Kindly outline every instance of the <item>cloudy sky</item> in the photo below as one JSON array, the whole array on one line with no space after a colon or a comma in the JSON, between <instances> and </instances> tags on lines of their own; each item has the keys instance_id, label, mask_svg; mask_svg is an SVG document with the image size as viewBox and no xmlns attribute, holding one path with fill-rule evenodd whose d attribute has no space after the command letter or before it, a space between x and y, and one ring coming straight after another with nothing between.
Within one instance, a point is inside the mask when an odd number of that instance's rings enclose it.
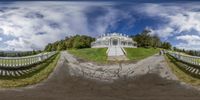
<instances>
[{"instance_id":1,"label":"cloudy sky","mask_svg":"<svg viewBox=\"0 0 200 100\"><path fill-rule=\"evenodd\" d=\"M0 50L34 50L43 49L46 44L62 39L67 36L78 34L90 35L91 36L96 37L101 34L106 33L114 32L123 33L130 35L134 35L139 33L145 28L152 30L152 34L156 34L161 37L162 40L170 42L174 46L187 49L200 50L200 2L174 2L166 3L162 2L158 3L138 3L130 2L126 3L118 2L66 2L62 1L58 2L53 1L49 2L31 1L33 2L21 2L0 2Z\"/></svg>"}]
</instances>

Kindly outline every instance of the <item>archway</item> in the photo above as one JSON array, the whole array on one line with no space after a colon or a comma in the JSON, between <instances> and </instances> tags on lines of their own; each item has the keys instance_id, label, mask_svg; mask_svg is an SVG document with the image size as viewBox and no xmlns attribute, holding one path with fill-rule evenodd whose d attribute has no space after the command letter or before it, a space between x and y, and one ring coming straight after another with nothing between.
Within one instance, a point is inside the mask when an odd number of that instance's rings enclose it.
<instances>
[{"instance_id":1,"label":"archway","mask_svg":"<svg viewBox=\"0 0 200 100\"><path fill-rule=\"evenodd\" d=\"M117 39L113 39L112 42L112 43L113 46L117 46L118 44L118 40Z\"/></svg>"}]
</instances>

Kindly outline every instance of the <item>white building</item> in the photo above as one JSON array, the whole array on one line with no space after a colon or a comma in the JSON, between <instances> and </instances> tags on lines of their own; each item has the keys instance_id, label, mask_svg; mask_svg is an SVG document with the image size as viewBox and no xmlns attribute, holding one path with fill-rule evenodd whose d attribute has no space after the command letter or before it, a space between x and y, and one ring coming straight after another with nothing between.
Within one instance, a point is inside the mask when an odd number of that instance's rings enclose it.
<instances>
[{"instance_id":1,"label":"white building","mask_svg":"<svg viewBox=\"0 0 200 100\"><path fill-rule=\"evenodd\" d=\"M126 56L127 54L125 49L123 48L136 48L137 43L132 40L132 38L129 38L128 35L125 35L117 33L112 33L110 34L104 34L100 36L100 37L96 39L96 41L91 43L91 47L94 48L108 48L106 52L108 56L108 60L127 60L128 58Z\"/></svg>"},{"instance_id":2,"label":"white building","mask_svg":"<svg viewBox=\"0 0 200 100\"><path fill-rule=\"evenodd\" d=\"M131 39L133 38L128 37L128 35L117 33L112 33L110 34L104 34L102 35L98 38L97 38L95 42L92 42L91 47L93 48L97 48L112 47L114 46L121 47L134 48L138 47L136 46L137 44L136 42Z\"/></svg>"}]
</instances>

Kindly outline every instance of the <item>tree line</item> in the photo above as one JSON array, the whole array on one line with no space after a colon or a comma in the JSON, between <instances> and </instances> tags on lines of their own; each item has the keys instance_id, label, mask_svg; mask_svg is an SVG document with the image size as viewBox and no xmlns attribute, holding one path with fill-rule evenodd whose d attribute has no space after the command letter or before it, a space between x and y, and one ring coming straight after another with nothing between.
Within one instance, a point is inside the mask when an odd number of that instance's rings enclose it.
<instances>
[{"instance_id":1,"label":"tree line","mask_svg":"<svg viewBox=\"0 0 200 100\"><path fill-rule=\"evenodd\" d=\"M138 34L134 36L132 36L133 40L137 42L137 46L139 47L150 48L148 47L158 48L171 49L172 46L171 45L169 42L162 42L158 36L157 35L153 35L149 34L151 31L145 29L144 31L139 34Z\"/></svg>"},{"instance_id":2,"label":"tree line","mask_svg":"<svg viewBox=\"0 0 200 100\"><path fill-rule=\"evenodd\" d=\"M174 47L173 48L174 51L186 53L186 54L194 56L200 56L200 51L194 50L189 50L181 49Z\"/></svg>"},{"instance_id":3,"label":"tree line","mask_svg":"<svg viewBox=\"0 0 200 100\"><path fill-rule=\"evenodd\" d=\"M83 35L74 35L76 36L65 37L65 39L63 40L57 41L53 43L49 43L45 48L44 51L59 51L69 49L77 49L86 48L90 48L91 46L91 42L92 42L96 39L89 36Z\"/></svg>"},{"instance_id":4,"label":"tree line","mask_svg":"<svg viewBox=\"0 0 200 100\"><path fill-rule=\"evenodd\" d=\"M45 47L44 51L59 51L69 49L73 49L90 48L91 46L91 42L95 41L95 38L89 36L83 35L74 35L76 36L65 37L65 39L59 41L53 42L55 43L50 43ZM151 32L148 30L144 30L144 31L139 34L138 34L134 36L132 36L133 40L137 42L137 46L139 47L143 47L147 48L151 47L155 48L159 48L170 49L171 48L171 44L168 42L162 42L159 37L155 35L150 35L149 33Z\"/></svg>"},{"instance_id":5,"label":"tree line","mask_svg":"<svg viewBox=\"0 0 200 100\"><path fill-rule=\"evenodd\" d=\"M0 57L18 57L29 56L38 54L42 52L41 50L36 51L34 50L32 51L21 51L20 53L20 51L6 52L0 51Z\"/></svg>"},{"instance_id":6,"label":"tree line","mask_svg":"<svg viewBox=\"0 0 200 100\"><path fill-rule=\"evenodd\" d=\"M74 49L89 48L91 47L91 44L94 40L95 42L95 38L89 36L83 35L77 35L73 36L65 37L65 39L58 41L57 41L53 43L49 43L49 44L45 46L44 52L54 51L58 51L70 49ZM152 35L148 34L151 32L149 30L145 30L139 34L135 35L136 36L131 36L133 40L137 42L137 46L139 47L150 48L148 47L159 48L169 49L171 48L171 44L168 42L162 42L159 37L155 35ZM38 51L32 50L34 51L17 52L0 52L0 56L3 57L15 57L28 56L37 54L42 52L43 51Z\"/></svg>"}]
</instances>

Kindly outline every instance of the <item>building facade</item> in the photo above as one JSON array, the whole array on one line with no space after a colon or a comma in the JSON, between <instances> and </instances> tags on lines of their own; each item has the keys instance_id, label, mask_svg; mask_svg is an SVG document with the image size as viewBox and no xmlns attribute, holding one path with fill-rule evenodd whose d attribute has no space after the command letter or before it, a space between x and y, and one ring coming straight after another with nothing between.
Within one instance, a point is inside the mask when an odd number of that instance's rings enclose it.
<instances>
[{"instance_id":1,"label":"building facade","mask_svg":"<svg viewBox=\"0 0 200 100\"><path fill-rule=\"evenodd\" d=\"M117 33L113 33L109 34L104 34L97 38L96 41L91 43L91 47L94 48L98 48L111 47L116 46L120 47L135 48L137 47L137 43L136 42L131 39L133 38L128 37L128 35Z\"/></svg>"}]
</instances>

